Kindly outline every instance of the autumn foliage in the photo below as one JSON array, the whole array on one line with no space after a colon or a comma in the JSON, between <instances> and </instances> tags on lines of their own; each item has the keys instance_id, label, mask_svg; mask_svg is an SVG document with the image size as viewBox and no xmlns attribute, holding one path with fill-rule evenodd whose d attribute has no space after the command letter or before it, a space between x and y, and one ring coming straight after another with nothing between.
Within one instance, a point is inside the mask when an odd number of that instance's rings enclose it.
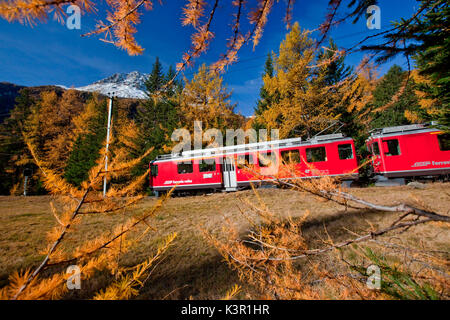
<instances>
[{"instance_id":1,"label":"autumn foliage","mask_svg":"<svg viewBox=\"0 0 450 320\"><path fill-rule=\"evenodd\" d=\"M374 61L375 55L366 56L354 70L339 77L333 68L375 35L368 36L347 49L322 45L329 31L345 19L357 19L363 15L369 1L349 1L354 10L341 19L336 18L345 1L329 0L326 19L316 30L302 30L298 22L291 25L293 0L285 1L285 22L289 31L276 52L271 53L273 69L263 77L264 109L247 123L230 102L231 94L219 73L238 60L238 53L247 43L258 46L273 7L282 2L273 0L256 0L253 7L243 0L230 1L234 11L225 52L209 66L202 65L192 79L184 78L185 87L167 94L176 77L207 51L215 36L212 23L221 10L222 1L187 0L182 8L181 25L192 29L191 45L181 57L176 70L149 96L141 114L153 111L164 105L168 114L154 114L140 122L127 116L131 106L117 109L114 119L115 137L107 154L104 143L103 98L95 95L86 103L81 103L75 90L41 92L36 101L27 102L28 111L14 128L26 150L10 159L14 166L34 165L39 171L39 179L53 196L51 207L56 226L47 234L48 242L42 253L43 259L36 268L18 271L10 276L9 284L0 290L0 299L58 299L67 294L65 266L77 264L85 281L98 270L107 271L115 280L95 295L94 299L128 299L136 296L158 261L174 241L176 234L168 236L146 260L135 266L127 267L120 264L120 257L138 243L141 236L152 230L151 220L162 207L170 192L152 207L125 219L108 232L75 246L69 241L87 215L109 215L122 214L143 199L148 171L134 169L147 162L153 146L169 152L169 130L176 124L194 131L194 121L201 121L205 129L214 128L221 130L249 127L252 121L268 129L280 129L280 138L300 136L309 138L340 122L369 129L375 116L391 110L409 90L415 93L420 109L399 110L408 122L415 122L447 116L448 102L444 99L448 93L434 92L447 79L434 70L423 73L408 70L398 89L386 99L385 103L375 104L374 92L380 83ZM337 179L328 177L306 180L288 164L283 164L278 175L271 177L273 183L280 187L314 195L318 201L331 202L363 214L370 210L382 214L389 211L398 215L390 226L379 229L372 227L343 241L326 238L319 247L311 247L302 230L310 211L298 219L282 217L268 208L256 193L258 204L242 198L240 210L252 228L243 238L231 221L224 226L225 241L204 230L204 235L238 273L241 280L255 287L261 299L315 299L334 298L351 299L408 298L432 299L449 298L448 259L446 254L386 241L384 235L405 233L412 228L424 224L447 228L450 218L444 213L435 212L419 203L411 204L386 205L370 202L341 188ZM32 25L47 20L52 13L62 20L65 6L77 4L84 13L103 15L94 29L83 36L101 35L103 40L135 56L144 52L135 37L144 12L154 10L154 0L107 0L108 12L98 12L92 0L2 0L0 4L0 18ZM406 30L428 10L430 20L436 19L433 11L437 6L446 7L443 1L424 0L411 18L382 33L388 36L385 43L367 49L383 51L387 60L399 52L405 54L408 64L415 47L406 47ZM364 281L367 277L365 266L370 263L378 264L388 276L385 286L377 291L368 289ZM386 258L391 249L404 252L402 263L393 263ZM149 141L150 128L158 128L159 135L152 146L142 147ZM426 266L422 275L408 266L417 260ZM225 296L232 299L239 291L240 286L234 286ZM110 183L105 198L101 191L105 176ZM429 64L427 58L443 47L421 57L425 70ZM332 269L318 257L326 256L335 262ZM104 171L106 155L109 159L108 172ZM314 39L311 34L318 31L320 36ZM89 150L89 158L79 160ZM13 112L11 117L20 116L20 112ZM80 163L87 165L81 169L76 165ZM418 85L411 90L411 81ZM12 189L17 190L20 180ZM446 61L439 56L435 60Z\"/></svg>"},{"instance_id":2,"label":"autumn foliage","mask_svg":"<svg viewBox=\"0 0 450 320\"><path fill-rule=\"evenodd\" d=\"M160 210L162 205L170 194L161 199L151 208L137 214L125 218L109 232L99 234L79 245L74 246L71 242L72 235L78 232L77 227L82 224L85 216L122 214L128 209L136 205L144 196L140 191L145 183L148 171L132 180L119 178L129 175L129 171L151 152L151 148L138 158L129 159L124 149L117 149L113 157L109 154L108 172L104 171L106 154L104 147L96 163L88 172L88 178L77 187L67 182L59 170L59 159L47 156L42 160L42 152L36 148L35 141L28 132L24 131L23 135L31 156L40 171L40 175L45 187L55 197L51 204L52 213L55 219L55 226L47 235L48 245L42 250L43 260L34 270L29 269L17 272L11 275L9 284L1 289L0 295L1 299L59 299L67 293L66 281L70 275L61 270L61 267L76 264L80 269L82 280L87 280L98 270L104 270L115 276L112 284L96 295L94 299L128 299L136 295L148 276L154 264L169 247L177 234L170 235L157 249L155 254L135 267L124 267L119 264L119 257L135 245L142 235L152 230L149 220ZM105 177L118 179L116 183L110 185L105 197L102 193L103 182ZM44 94L44 101L55 99L53 94ZM133 232L140 230L140 235L133 238L128 236ZM50 144L54 149L60 145ZM73 126L75 132L80 129ZM88 112L84 117L90 117ZM90 105L86 105L89 111ZM54 130L58 126L52 126ZM51 131L47 134L55 134Z\"/></svg>"},{"instance_id":3,"label":"autumn foliage","mask_svg":"<svg viewBox=\"0 0 450 320\"><path fill-rule=\"evenodd\" d=\"M239 128L244 124L243 118L240 114L236 114L234 110L235 106L230 101L232 92L228 90L221 76L217 73L209 70L206 65L202 65L191 80L185 79L185 87L180 97L181 101L180 112L182 119L182 123L188 126L190 132L194 132L194 121L201 121L205 129L215 128L224 132L226 129Z\"/></svg>"}]
</instances>

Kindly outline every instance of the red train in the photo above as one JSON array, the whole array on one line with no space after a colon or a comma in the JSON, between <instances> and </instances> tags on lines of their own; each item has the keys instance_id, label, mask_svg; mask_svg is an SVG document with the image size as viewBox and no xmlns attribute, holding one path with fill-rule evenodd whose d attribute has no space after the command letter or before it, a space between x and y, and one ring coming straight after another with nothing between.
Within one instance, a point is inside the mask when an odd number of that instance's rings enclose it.
<instances>
[{"instance_id":1,"label":"red train","mask_svg":"<svg viewBox=\"0 0 450 320\"><path fill-rule=\"evenodd\" d=\"M177 190L202 189L223 189L227 191L233 191L243 187L249 186L250 182L264 182L273 179L273 169L278 167L278 163L289 162L295 166L295 172L299 172L298 176L302 178L311 178L323 175L338 176L344 180L349 181L358 177L358 166L353 138L345 138L342 134L334 134L315 137L307 141L303 141L299 138L281 140L190 151L184 152L178 155L162 155L150 163L150 169L151 173L150 184L154 191L161 191L168 190L177 184ZM255 179L255 174L244 169L245 164L251 164L253 169L261 176Z\"/></svg>"},{"instance_id":2,"label":"red train","mask_svg":"<svg viewBox=\"0 0 450 320\"><path fill-rule=\"evenodd\" d=\"M401 126L378 129L371 132L371 136L366 140L366 144L369 151L373 156L372 167L375 175L382 175L387 178L396 178L432 176L446 175L450 174L450 134L445 134L436 128L430 128L426 125L413 125Z\"/></svg>"},{"instance_id":3,"label":"red train","mask_svg":"<svg viewBox=\"0 0 450 320\"><path fill-rule=\"evenodd\" d=\"M194 150L175 155L170 154L160 156L150 163L150 186L156 192L168 190L176 185L178 190L220 189L230 191L249 186L250 182L268 182L274 177L271 168L277 168L282 161L294 163L299 178L312 178L324 175L340 177L346 183L358 178L358 166L353 138L345 138L342 134L315 136L312 140L304 141L298 138L208 149ZM373 130L366 142L367 147L372 156L373 174L388 179L403 179L407 177L450 175L450 135L424 125L407 125ZM252 168L261 175L256 178L254 173L250 173L242 167L250 162ZM267 157L272 159L272 164L268 161Z\"/></svg>"}]
</instances>

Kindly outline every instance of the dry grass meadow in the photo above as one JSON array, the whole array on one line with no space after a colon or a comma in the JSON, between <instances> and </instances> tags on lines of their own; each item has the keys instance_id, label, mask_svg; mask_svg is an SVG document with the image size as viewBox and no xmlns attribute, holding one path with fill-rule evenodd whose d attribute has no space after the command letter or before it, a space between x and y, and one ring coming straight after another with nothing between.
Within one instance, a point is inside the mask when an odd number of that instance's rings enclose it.
<instances>
[{"instance_id":1,"label":"dry grass meadow","mask_svg":"<svg viewBox=\"0 0 450 320\"><path fill-rule=\"evenodd\" d=\"M238 207L245 210L245 206L237 197L247 197L253 201L257 201L252 189L234 193L219 193L197 196L171 198L152 222L157 230L147 234L138 245L121 258L123 263L132 265L144 260L164 237L173 232L177 232L178 236L174 243L152 274L138 298L143 299L219 299L235 284L242 284L242 290L238 297L243 299L256 298L252 289L239 281L237 273L229 268L215 248L203 238L200 227L206 229L220 238L224 221L228 219L237 225L244 237L249 225L239 211ZM32 196L28 197L0 197L0 288L7 283L8 275L15 270L34 266L43 258L38 252L46 246L46 233L55 223L49 207L50 196ZM303 228L303 232L311 247L318 247L325 236L325 229L333 240L344 240L352 236L351 231L356 232L366 230L371 225L376 228L387 226L399 216L393 214L370 211L360 212L345 209L335 204L321 201L308 194L302 194L289 190L271 188L258 190L265 203L275 212L281 215L301 216L309 209L310 214ZM448 214L450 209L450 183L431 183L425 185L425 189L416 189L408 186L358 188L350 189L353 194L377 203L391 204L418 201L438 213ZM450 253L450 234L447 226L427 224L415 227L405 233L387 235L386 238L396 237L408 245ZM102 217L88 216L81 227L83 238L71 239L75 245L96 236L101 231L106 231L129 215L151 206L157 200L148 198L132 211ZM73 291L68 298L89 298L109 281L110 276L100 272L87 283L82 283L82 290ZM332 266L333 262L332 255L323 258Z\"/></svg>"}]
</instances>

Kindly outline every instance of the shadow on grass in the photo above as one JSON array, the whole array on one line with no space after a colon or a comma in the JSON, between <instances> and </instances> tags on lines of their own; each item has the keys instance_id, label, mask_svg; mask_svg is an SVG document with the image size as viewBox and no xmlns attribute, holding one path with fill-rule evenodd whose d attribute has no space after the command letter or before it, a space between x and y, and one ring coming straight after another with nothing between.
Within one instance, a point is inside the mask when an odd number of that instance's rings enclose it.
<instances>
[{"instance_id":1,"label":"shadow on grass","mask_svg":"<svg viewBox=\"0 0 450 320\"><path fill-rule=\"evenodd\" d=\"M216 255L206 260L202 260L201 264L185 268L178 269L174 272L166 272L166 274L161 274L151 278L140 291L139 299L211 299L219 299L224 297L234 284L240 284L237 272L229 268L221 255Z\"/></svg>"}]
</instances>

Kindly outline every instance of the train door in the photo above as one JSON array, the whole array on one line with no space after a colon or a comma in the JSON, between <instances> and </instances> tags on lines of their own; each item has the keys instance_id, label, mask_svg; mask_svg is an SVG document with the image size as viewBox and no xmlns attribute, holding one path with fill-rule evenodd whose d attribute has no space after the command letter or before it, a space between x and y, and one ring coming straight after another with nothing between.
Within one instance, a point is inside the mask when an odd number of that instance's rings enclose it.
<instances>
[{"instance_id":1,"label":"train door","mask_svg":"<svg viewBox=\"0 0 450 320\"><path fill-rule=\"evenodd\" d=\"M372 140L368 145L369 152L371 152L372 156L372 166L374 173L378 173L382 171L383 171L384 163L383 165L382 160L379 143L377 140Z\"/></svg>"},{"instance_id":2,"label":"train door","mask_svg":"<svg viewBox=\"0 0 450 320\"><path fill-rule=\"evenodd\" d=\"M223 160L222 169L222 173L224 186L226 191L233 191L237 190L237 184L236 167L234 161L234 159L230 157L224 157Z\"/></svg>"}]
</instances>

